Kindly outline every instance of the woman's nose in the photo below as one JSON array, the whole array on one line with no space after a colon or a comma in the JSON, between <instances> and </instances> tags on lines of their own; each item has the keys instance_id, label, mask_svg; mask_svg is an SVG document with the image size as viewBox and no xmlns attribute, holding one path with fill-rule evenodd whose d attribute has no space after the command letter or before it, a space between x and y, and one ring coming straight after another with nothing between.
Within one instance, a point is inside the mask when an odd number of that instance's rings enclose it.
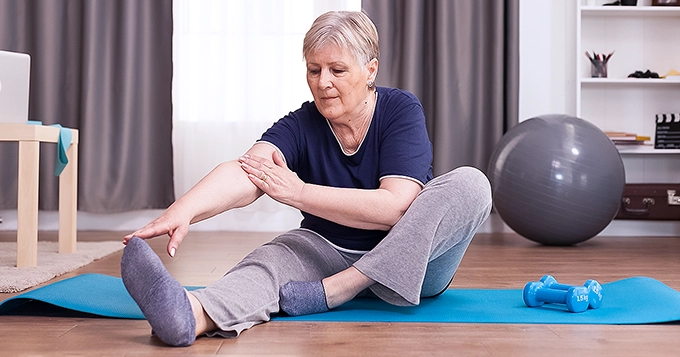
<instances>
[{"instance_id":1,"label":"woman's nose","mask_svg":"<svg viewBox=\"0 0 680 357\"><path fill-rule=\"evenodd\" d=\"M319 81L319 86L322 88L329 88L333 86L332 80L332 76L329 70L322 70L320 74Z\"/></svg>"}]
</instances>

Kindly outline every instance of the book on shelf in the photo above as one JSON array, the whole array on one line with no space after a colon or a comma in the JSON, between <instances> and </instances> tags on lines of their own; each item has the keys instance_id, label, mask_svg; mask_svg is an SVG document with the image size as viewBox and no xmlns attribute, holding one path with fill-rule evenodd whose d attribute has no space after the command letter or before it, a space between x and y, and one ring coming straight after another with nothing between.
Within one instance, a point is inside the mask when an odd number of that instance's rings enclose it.
<instances>
[{"instance_id":1,"label":"book on shelf","mask_svg":"<svg viewBox=\"0 0 680 357\"><path fill-rule=\"evenodd\" d=\"M652 144L645 141L616 141L614 140L612 141L615 145L620 146L651 146Z\"/></svg>"},{"instance_id":2,"label":"book on shelf","mask_svg":"<svg viewBox=\"0 0 680 357\"><path fill-rule=\"evenodd\" d=\"M652 145L646 142L651 140L650 136L639 135L635 133L606 131L605 133L615 145Z\"/></svg>"}]
</instances>

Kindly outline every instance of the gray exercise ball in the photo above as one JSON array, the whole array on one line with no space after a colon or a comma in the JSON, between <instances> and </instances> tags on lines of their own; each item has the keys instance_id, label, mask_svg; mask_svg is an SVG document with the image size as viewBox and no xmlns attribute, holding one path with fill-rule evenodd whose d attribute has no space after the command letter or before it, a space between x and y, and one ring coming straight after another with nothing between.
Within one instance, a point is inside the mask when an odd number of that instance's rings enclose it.
<instances>
[{"instance_id":1,"label":"gray exercise ball","mask_svg":"<svg viewBox=\"0 0 680 357\"><path fill-rule=\"evenodd\" d=\"M590 239L602 231L614 218L619 208L625 183L625 170L619 152L606 134L594 125L582 119L565 115L550 114L528 119L515 126L504 135L493 152L487 174L491 183L495 209L507 225L519 234L533 241L547 245L571 245Z\"/></svg>"}]
</instances>

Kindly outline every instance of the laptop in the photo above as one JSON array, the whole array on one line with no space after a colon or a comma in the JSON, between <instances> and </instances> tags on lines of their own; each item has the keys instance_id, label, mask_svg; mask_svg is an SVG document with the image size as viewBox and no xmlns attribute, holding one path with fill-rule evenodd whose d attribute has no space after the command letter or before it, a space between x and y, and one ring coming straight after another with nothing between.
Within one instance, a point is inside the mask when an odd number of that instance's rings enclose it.
<instances>
[{"instance_id":1,"label":"laptop","mask_svg":"<svg viewBox=\"0 0 680 357\"><path fill-rule=\"evenodd\" d=\"M9 123L28 123L28 118L29 89L30 73L30 56L27 54L0 50L0 124Z\"/></svg>"}]
</instances>

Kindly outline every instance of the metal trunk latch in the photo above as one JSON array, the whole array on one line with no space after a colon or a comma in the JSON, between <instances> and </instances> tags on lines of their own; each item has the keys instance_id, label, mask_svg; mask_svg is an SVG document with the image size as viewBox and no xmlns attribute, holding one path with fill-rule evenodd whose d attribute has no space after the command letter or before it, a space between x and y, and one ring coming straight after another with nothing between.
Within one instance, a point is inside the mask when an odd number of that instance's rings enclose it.
<instances>
[{"instance_id":1,"label":"metal trunk latch","mask_svg":"<svg viewBox=\"0 0 680 357\"><path fill-rule=\"evenodd\" d=\"M676 192L675 190L667 190L668 200L668 204L671 205L680 205L680 196L675 196Z\"/></svg>"}]
</instances>

